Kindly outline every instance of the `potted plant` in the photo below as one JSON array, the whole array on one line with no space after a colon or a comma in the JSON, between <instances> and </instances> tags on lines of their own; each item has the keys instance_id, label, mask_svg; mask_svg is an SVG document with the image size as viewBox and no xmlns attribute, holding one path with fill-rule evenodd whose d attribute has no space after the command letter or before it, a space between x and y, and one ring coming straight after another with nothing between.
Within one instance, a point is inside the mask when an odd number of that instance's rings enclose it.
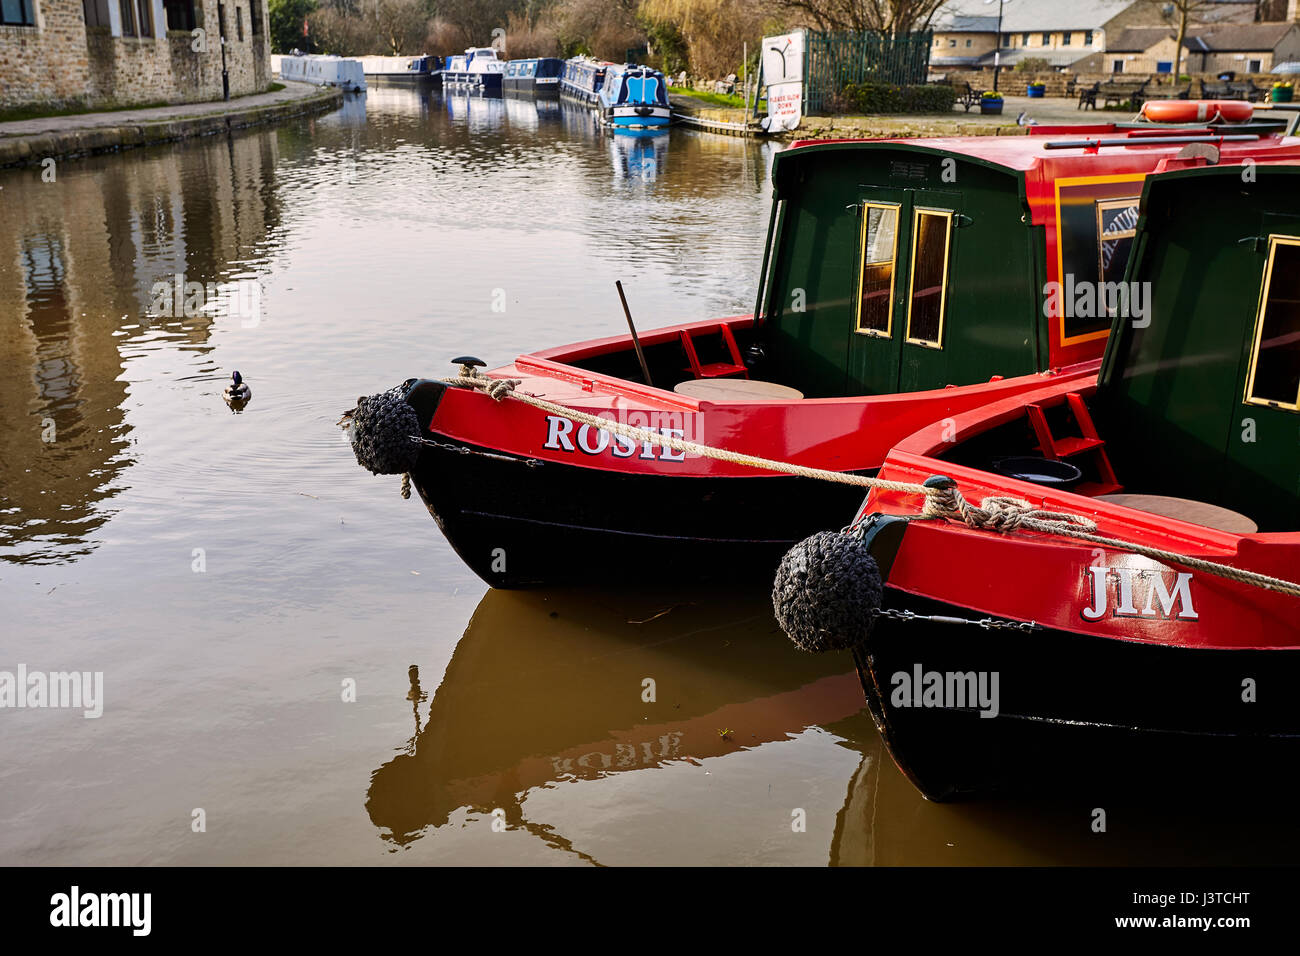
<instances>
[{"instance_id":1,"label":"potted plant","mask_svg":"<svg viewBox=\"0 0 1300 956\"><path fill-rule=\"evenodd\" d=\"M1291 102L1293 97L1293 84L1289 82L1278 81L1272 85L1271 94L1271 101L1276 102Z\"/></svg>"},{"instance_id":2,"label":"potted plant","mask_svg":"<svg viewBox=\"0 0 1300 956\"><path fill-rule=\"evenodd\" d=\"M1045 95L1046 84L1042 82L1031 82L1027 84L1027 98L1043 98Z\"/></svg>"},{"instance_id":3,"label":"potted plant","mask_svg":"<svg viewBox=\"0 0 1300 956\"><path fill-rule=\"evenodd\" d=\"M998 115L1002 113L1004 101L1000 93L995 91L984 91L981 97L980 108L981 114Z\"/></svg>"}]
</instances>

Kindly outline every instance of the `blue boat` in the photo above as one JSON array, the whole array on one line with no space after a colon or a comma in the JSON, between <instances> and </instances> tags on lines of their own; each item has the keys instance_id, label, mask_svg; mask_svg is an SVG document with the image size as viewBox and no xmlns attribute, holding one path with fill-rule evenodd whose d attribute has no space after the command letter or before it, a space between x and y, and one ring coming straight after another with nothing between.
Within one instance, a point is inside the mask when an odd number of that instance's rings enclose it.
<instances>
[{"instance_id":1,"label":"blue boat","mask_svg":"<svg viewBox=\"0 0 1300 956\"><path fill-rule=\"evenodd\" d=\"M495 50L488 48L470 48L465 53L448 57L441 75L444 89L448 89L500 94L507 63L497 58Z\"/></svg>"},{"instance_id":2,"label":"blue boat","mask_svg":"<svg viewBox=\"0 0 1300 956\"><path fill-rule=\"evenodd\" d=\"M564 69L564 61L558 58L544 57L508 61L503 81L505 90L532 93L538 95L558 95L561 75Z\"/></svg>"},{"instance_id":3,"label":"blue boat","mask_svg":"<svg viewBox=\"0 0 1300 956\"><path fill-rule=\"evenodd\" d=\"M560 86L561 94L595 106L608 69L616 65L584 56L571 58L565 61Z\"/></svg>"},{"instance_id":4,"label":"blue boat","mask_svg":"<svg viewBox=\"0 0 1300 956\"><path fill-rule=\"evenodd\" d=\"M671 112L664 75L659 71L645 66L626 64L608 67L598 97L602 122L617 129L642 130L668 126L671 121Z\"/></svg>"}]
</instances>

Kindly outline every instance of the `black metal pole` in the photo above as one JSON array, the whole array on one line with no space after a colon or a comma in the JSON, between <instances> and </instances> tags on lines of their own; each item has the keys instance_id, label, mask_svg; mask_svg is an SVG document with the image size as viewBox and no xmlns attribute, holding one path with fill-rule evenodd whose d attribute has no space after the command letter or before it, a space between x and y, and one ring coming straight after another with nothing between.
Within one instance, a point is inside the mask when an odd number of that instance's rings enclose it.
<instances>
[{"instance_id":1,"label":"black metal pole","mask_svg":"<svg viewBox=\"0 0 1300 956\"><path fill-rule=\"evenodd\" d=\"M994 79L993 88L994 92L998 92L998 86L1000 66L1001 29L1003 14L1003 4L1004 0L999 0L999 12L997 30L995 41L995 48Z\"/></svg>"}]
</instances>

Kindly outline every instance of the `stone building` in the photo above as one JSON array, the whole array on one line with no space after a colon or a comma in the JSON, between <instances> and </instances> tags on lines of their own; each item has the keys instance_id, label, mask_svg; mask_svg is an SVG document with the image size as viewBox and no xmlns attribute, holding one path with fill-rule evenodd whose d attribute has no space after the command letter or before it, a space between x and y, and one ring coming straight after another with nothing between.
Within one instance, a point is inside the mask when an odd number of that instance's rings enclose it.
<instances>
[{"instance_id":1,"label":"stone building","mask_svg":"<svg viewBox=\"0 0 1300 956\"><path fill-rule=\"evenodd\" d=\"M265 0L0 0L0 108L35 105L91 107L220 100L227 84L231 97L265 90L271 81L269 26Z\"/></svg>"}]
</instances>

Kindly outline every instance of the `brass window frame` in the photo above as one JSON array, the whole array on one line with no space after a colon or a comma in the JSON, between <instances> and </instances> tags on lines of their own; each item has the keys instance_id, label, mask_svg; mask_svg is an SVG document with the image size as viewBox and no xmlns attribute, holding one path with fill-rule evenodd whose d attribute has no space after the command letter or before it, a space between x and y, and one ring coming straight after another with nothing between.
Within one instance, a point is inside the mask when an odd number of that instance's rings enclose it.
<instances>
[{"instance_id":1,"label":"brass window frame","mask_svg":"<svg viewBox=\"0 0 1300 956\"><path fill-rule=\"evenodd\" d=\"M1140 196L1094 200L1097 224L1097 250L1098 282L1103 283L1107 282L1102 254L1103 243L1108 239L1115 239L1136 238L1136 222L1133 228L1119 232L1107 234L1104 231L1104 212L1111 209L1136 207L1140 202Z\"/></svg>"},{"instance_id":2,"label":"brass window frame","mask_svg":"<svg viewBox=\"0 0 1300 956\"><path fill-rule=\"evenodd\" d=\"M855 334L887 339L892 338L893 328L894 298L896 291L898 264L898 244L901 219L902 203L897 203L871 200L862 202L861 207L862 226L860 231L857 292L855 307ZM868 211L873 208L893 211L894 217L893 244L891 254L892 265L888 300L887 323L885 330L865 329L861 327L862 315L862 296L865 274L867 248L866 244L867 230L870 220Z\"/></svg>"},{"instance_id":3,"label":"brass window frame","mask_svg":"<svg viewBox=\"0 0 1300 956\"><path fill-rule=\"evenodd\" d=\"M1276 250L1280 245L1300 247L1300 237L1277 234L1270 234L1268 252L1263 281L1258 307L1248 372L1243 400L1243 404L1296 411L1300 411L1300 390L1298 390L1296 401L1290 404L1269 399L1257 398L1252 395L1254 387L1260 350L1264 328L1264 319L1268 304Z\"/></svg>"},{"instance_id":4,"label":"brass window frame","mask_svg":"<svg viewBox=\"0 0 1300 956\"><path fill-rule=\"evenodd\" d=\"M955 210L917 206L913 209L911 245L909 264L908 305L905 338L905 343L938 350L943 350L943 339L946 326L946 302L955 214ZM934 215L946 219L944 258L940 291L939 326L936 340L917 338L912 335L912 325L917 259L917 246L920 234L919 224L921 215Z\"/></svg>"}]
</instances>

